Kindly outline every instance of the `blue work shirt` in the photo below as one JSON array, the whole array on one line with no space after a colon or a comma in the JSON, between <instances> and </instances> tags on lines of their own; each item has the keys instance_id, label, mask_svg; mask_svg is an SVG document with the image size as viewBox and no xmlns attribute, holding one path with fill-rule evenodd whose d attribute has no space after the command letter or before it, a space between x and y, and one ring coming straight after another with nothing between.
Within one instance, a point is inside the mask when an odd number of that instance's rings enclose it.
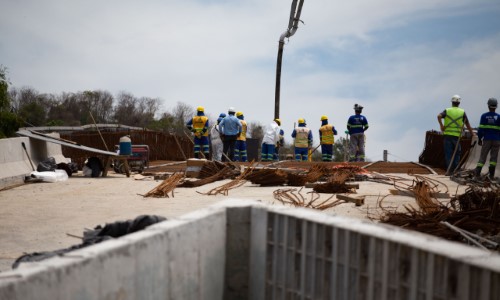
<instances>
[{"instance_id":1,"label":"blue work shirt","mask_svg":"<svg viewBox=\"0 0 500 300\"><path fill-rule=\"evenodd\" d=\"M482 114L478 131L478 138L486 140L500 140L500 115L495 112L489 112Z\"/></svg>"},{"instance_id":2,"label":"blue work shirt","mask_svg":"<svg viewBox=\"0 0 500 300\"><path fill-rule=\"evenodd\" d=\"M368 123L367 118L360 114L354 114L356 115L352 115L348 120L347 127L349 134L353 134L362 133L368 129Z\"/></svg>"},{"instance_id":3,"label":"blue work shirt","mask_svg":"<svg viewBox=\"0 0 500 300\"><path fill-rule=\"evenodd\" d=\"M233 115L229 115L223 119L220 123L219 126L221 130L221 133L225 135L238 135L242 130L242 125L239 119Z\"/></svg>"}]
</instances>

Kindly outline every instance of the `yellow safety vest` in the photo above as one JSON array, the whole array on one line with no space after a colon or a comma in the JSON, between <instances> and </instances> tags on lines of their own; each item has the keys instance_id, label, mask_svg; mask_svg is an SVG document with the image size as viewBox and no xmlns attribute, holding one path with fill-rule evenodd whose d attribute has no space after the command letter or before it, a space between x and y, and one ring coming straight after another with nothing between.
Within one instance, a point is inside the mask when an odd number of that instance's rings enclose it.
<instances>
[{"instance_id":1,"label":"yellow safety vest","mask_svg":"<svg viewBox=\"0 0 500 300\"><path fill-rule=\"evenodd\" d=\"M446 116L444 120L444 126L445 128L444 135L448 135L453 136L460 137L461 135L462 130L463 126L464 110L460 108L456 107L446 108Z\"/></svg>"},{"instance_id":2,"label":"yellow safety vest","mask_svg":"<svg viewBox=\"0 0 500 300\"><path fill-rule=\"evenodd\" d=\"M239 136L238 134L237 140L243 141L247 141L246 140L247 124L246 121L242 120L240 120L242 126L242 130L240 134Z\"/></svg>"},{"instance_id":3,"label":"yellow safety vest","mask_svg":"<svg viewBox=\"0 0 500 300\"><path fill-rule=\"evenodd\" d=\"M305 127L297 127L295 128L296 132L296 135L294 143L294 146L298 148L308 148L309 144L308 139L309 131L311 130Z\"/></svg>"},{"instance_id":4,"label":"yellow safety vest","mask_svg":"<svg viewBox=\"0 0 500 300\"><path fill-rule=\"evenodd\" d=\"M208 121L208 117L204 116L195 116L194 118L193 116L192 122L193 130L196 132L202 132L205 127L206 122ZM204 136L208 136L209 133L207 129L203 135Z\"/></svg>"},{"instance_id":5,"label":"yellow safety vest","mask_svg":"<svg viewBox=\"0 0 500 300\"><path fill-rule=\"evenodd\" d=\"M321 126L320 129L319 129L321 133L321 144L332 144L334 143L334 139L333 126L329 124L328 124Z\"/></svg>"}]
</instances>

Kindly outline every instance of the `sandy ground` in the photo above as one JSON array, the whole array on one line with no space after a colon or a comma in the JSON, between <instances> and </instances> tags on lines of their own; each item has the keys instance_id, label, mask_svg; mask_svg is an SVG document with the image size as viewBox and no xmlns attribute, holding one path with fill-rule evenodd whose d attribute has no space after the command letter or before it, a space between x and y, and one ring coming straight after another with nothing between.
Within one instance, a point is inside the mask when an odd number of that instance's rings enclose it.
<instances>
[{"instance_id":1,"label":"sandy ground","mask_svg":"<svg viewBox=\"0 0 500 300\"><path fill-rule=\"evenodd\" d=\"M145 198L141 196L159 185L162 181L148 180L136 180L110 171L109 177L92 178L82 177L80 173L66 181L54 183L32 183L0 192L0 271L10 270L13 261L23 254L39 251L50 251L65 248L80 243L79 239L68 235L82 236L85 228L93 228L98 225L131 219L143 214L156 215L172 218L209 206L221 200L232 198L258 200L276 205L283 205L273 198L273 191L289 187L260 187L248 183L230 191L228 196L221 195L213 196L198 194L204 193L227 182L221 181L196 188L176 188L172 198ZM328 214L336 214L365 219L382 213L377 204L381 198L389 193L390 185L366 181L362 181L357 191L359 195L366 195L365 205L357 207L352 203L346 203L324 211ZM403 204L414 204L415 200L411 197L399 196L389 196L383 200L384 207L403 209ZM443 176L433 175L428 177L439 180L448 186L451 195L455 195L458 185ZM303 188L300 193L310 200L310 188ZM414 179L408 175L394 174L394 176ZM322 194L320 199L326 199L332 195ZM465 187L460 186L458 191L462 193Z\"/></svg>"}]
</instances>

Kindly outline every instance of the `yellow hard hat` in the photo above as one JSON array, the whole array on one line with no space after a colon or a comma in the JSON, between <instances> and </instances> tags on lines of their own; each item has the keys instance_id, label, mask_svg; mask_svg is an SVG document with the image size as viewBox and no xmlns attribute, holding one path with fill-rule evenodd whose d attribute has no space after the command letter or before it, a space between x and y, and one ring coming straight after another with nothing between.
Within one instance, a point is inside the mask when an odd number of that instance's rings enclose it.
<instances>
[{"instance_id":1,"label":"yellow hard hat","mask_svg":"<svg viewBox=\"0 0 500 300\"><path fill-rule=\"evenodd\" d=\"M278 118L273 120L279 125L281 125L281 120Z\"/></svg>"},{"instance_id":2,"label":"yellow hard hat","mask_svg":"<svg viewBox=\"0 0 500 300\"><path fill-rule=\"evenodd\" d=\"M322 115L321 117L321 121L328 120L328 117L326 115Z\"/></svg>"},{"instance_id":3,"label":"yellow hard hat","mask_svg":"<svg viewBox=\"0 0 500 300\"><path fill-rule=\"evenodd\" d=\"M304 124L305 122L304 118L299 118L298 121L299 124Z\"/></svg>"},{"instance_id":4,"label":"yellow hard hat","mask_svg":"<svg viewBox=\"0 0 500 300\"><path fill-rule=\"evenodd\" d=\"M197 111L202 112L204 112L204 107L200 106L198 106L197 109Z\"/></svg>"},{"instance_id":5,"label":"yellow hard hat","mask_svg":"<svg viewBox=\"0 0 500 300\"><path fill-rule=\"evenodd\" d=\"M239 111L236 113L236 117L244 115L243 114L243 112Z\"/></svg>"}]
</instances>

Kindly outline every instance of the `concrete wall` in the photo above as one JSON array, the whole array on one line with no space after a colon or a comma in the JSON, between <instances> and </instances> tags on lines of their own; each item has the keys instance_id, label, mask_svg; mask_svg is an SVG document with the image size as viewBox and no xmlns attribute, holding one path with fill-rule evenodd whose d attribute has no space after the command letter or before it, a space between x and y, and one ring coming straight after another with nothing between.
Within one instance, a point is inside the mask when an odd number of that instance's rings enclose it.
<instances>
[{"instance_id":1,"label":"concrete wall","mask_svg":"<svg viewBox=\"0 0 500 300\"><path fill-rule=\"evenodd\" d=\"M69 161L62 154L61 145L33 139L26 137L19 137L15 138L0 139L0 189L24 183L24 178L30 174L33 170L25 150L24 150L21 143L24 143L31 159L34 168L36 169L39 162L44 159L51 156L55 158L57 163ZM56 133L51 135L58 137L60 135Z\"/></svg>"},{"instance_id":2,"label":"concrete wall","mask_svg":"<svg viewBox=\"0 0 500 300\"><path fill-rule=\"evenodd\" d=\"M26 152L22 147L22 143L24 143L29 154L32 148L28 137L20 137L16 138L0 139L0 189L6 187L24 183L25 176L29 175L33 170L28 159ZM35 167L36 168L35 162L33 163Z\"/></svg>"},{"instance_id":3,"label":"concrete wall","mask_svg":"<svg viewBox=\"0 0 500 300\"><path fill-rule=\"evenodd\" d=\"M224 283L226 224L226 215L223 207L195 212L177 219L156 224L147 229L122 238L102 243L41 262L22 265L18 269L0 274L0 299L135 299L222 299Z\"/></svg>"},{"instance_id":4,"label":"concrete wall","mask_svg":"<svg viewBox=\"0 0 500 300\"><path fill-rule=\"evenodd\" d=\"M210 208L157 224L141 232L93 246L42 262L27 264L16 270L0 274L0 299L249 299L487 299L500 299L500 255L398 228L337 216L331 216L313 210L267 206L255 202L233 200L220 203Z\"/></svg>"}]
</instances>

